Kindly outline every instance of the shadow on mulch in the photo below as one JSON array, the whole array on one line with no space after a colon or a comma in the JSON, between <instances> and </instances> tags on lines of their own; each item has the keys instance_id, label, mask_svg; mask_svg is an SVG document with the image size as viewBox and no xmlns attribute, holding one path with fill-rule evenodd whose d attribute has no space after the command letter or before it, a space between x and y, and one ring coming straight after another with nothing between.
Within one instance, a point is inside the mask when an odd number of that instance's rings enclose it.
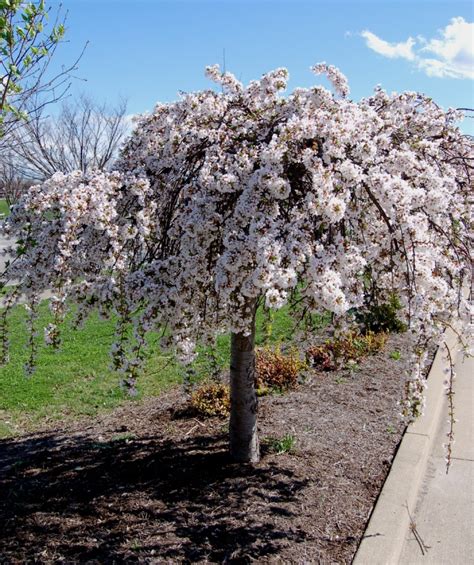
<instances>
[{"instance_id":1,"label":"shadow on mulch","mask_svg":"<svg viewBox=\"0 0 474 565\"><path fill-rule=\"evenodd\" d=\"M0 441L0 557L9 562L28 560L50 561L58 559L83 562L143 561L139 555L170 560L182 561L245 562L278 553L283 539L286 544L304 542L304 533L278 528L274 521L259 520L259 513L253 513L250 504L271 506L271 513L283 515L291 519L292 514L285 506L308 482L296 478L291 471L274 465L244 466L233 464L227 454L225 437L221 435L201 436L169 440L146 436L131 440L119 439L98 443L85 436L39 435L20 440Z\"/></svg>"},{"instance_id":2,"label":"shadow on mulch","mask_svg":"<svg viewBox=\"0 0 474 565\"><path fill-rule=\"evenodd\" d=\"M405 388L404 365L409 356L390 356L390 351L405 352L409 346L408 335L391 335L386 351L363 359L357 368L328 372L314 372L292 392L260 398L259 431L261 440L280 439L289 434L296 440L293 452L280 455L267 453L256 467L232 464L227 454L227 422L214 418L202 421L186 413L187 398L179 388L139 403L126 403L110 413L71 422L53 422L41 432L0 441L0 563L170 563L351 563L376 498L385 479L405 426L398 416L398 402Z\"/></svg>"}]
</instances>

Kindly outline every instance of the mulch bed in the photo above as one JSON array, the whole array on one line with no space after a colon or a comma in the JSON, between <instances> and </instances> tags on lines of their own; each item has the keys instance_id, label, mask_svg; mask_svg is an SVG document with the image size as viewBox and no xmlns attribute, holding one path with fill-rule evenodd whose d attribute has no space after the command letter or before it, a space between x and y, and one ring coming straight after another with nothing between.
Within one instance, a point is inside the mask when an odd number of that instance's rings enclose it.
<instances>
[{"instance_id":1,"label":"mulch bed","mask_svg":"<svg viewBox=\"0 0 474 565\"><path fill-rule=\"evenodd\" d=\"M384 352L361 361L358 371L313 372L307 382L291 393L264 397L260 403L260 437L281 437L288 433L296 436L295 452L280 455L266 452L257 466L232 464L227 454L225 421L217 419L202 420L182 416L185 397L179 389L142 403L129 403L98 419L65 424L37 433L0 441L0 563L36 562L97 563L206 563L351 563L405 427L396 407L404 388L403 362L390 359L390 350L407 351L408 335L392 335Z\"/></svg>"}]
</instances>

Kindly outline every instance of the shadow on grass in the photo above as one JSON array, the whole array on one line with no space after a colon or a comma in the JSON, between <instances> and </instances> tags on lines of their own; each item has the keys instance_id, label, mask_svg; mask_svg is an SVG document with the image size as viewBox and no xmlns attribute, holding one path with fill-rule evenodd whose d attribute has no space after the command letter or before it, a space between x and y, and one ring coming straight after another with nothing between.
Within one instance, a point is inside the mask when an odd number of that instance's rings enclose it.
<instances>
[{"instance_id":1,"label":"shadow on grass","mask_svg":"<svg viewBox=\"0 0 474 565\"><path fill-rule=\"evenodd\" d=\"M229 460L224 436L200 436L172 441L149 436L98 443L85 436L65 436L43 435L17 440L0 440L0 561L19 560L53 561L58 560L86 562L180 561L247 562L266 556L276 555L283 544L304 542L304 533L288 531L288 517L292 516L290 506L307 482L295 480L290 471L267 464L240 467Z\"/></svg>"}]
</instances>

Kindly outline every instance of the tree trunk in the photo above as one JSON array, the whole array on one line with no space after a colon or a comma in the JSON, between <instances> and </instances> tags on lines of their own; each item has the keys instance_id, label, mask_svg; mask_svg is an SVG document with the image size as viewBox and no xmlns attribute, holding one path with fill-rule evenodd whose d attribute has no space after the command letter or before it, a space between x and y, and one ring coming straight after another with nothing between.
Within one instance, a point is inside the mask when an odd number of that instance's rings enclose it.
<instances>
[{"instance_id":1,"label":"tree trunk","mask_svg":"<svg viewBox=\"0 0 474 565\"><path fill-rule=\"evenodd\" d=\"M230 373L231 395L230 436L230 452L234 460L241 462L259 462L260 452L257 431L257 397L255 387L255 313L254 313L250 335L236 334L231 334L231 360Z\"/></svg>"}]
</instances>

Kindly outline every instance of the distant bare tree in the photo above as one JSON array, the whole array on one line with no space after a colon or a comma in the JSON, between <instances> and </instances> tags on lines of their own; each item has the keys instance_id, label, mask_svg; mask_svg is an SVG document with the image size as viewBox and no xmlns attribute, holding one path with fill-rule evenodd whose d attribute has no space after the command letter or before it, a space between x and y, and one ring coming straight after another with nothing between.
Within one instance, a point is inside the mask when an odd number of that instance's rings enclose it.
<instances>
[{"instance_id":1,"label":"distant bare tree","mask_svg":"<svg viewBox=\"0 0 474 565\"><path fill-rule=\"evenodd\" d=\"M11 153L3 152L0 156L0 197L5 199L9 207L16 203L24 192L26 191L31 184L31 182L24 178L16 160L14 155Z\"/></svg>"},{"instance_id":2,"label":"distant bare tree","mask_svg":"<svg viewBox=\"0 0 474 565\"><path fill-rule=\"evenodd\" d=\"M105 170L110 166L127 131L126 112L126 104L124 100L114 107L97 103L87 96L81 96L77 101L63 104L60 113L56 116L46 117L39 113L25 123L15 134L15 142L12 148L21 169L22 177L37 180L44 179L59 171L66 173L76 170L87 172L93 169Z\"/></svg>"}]
</instances>

